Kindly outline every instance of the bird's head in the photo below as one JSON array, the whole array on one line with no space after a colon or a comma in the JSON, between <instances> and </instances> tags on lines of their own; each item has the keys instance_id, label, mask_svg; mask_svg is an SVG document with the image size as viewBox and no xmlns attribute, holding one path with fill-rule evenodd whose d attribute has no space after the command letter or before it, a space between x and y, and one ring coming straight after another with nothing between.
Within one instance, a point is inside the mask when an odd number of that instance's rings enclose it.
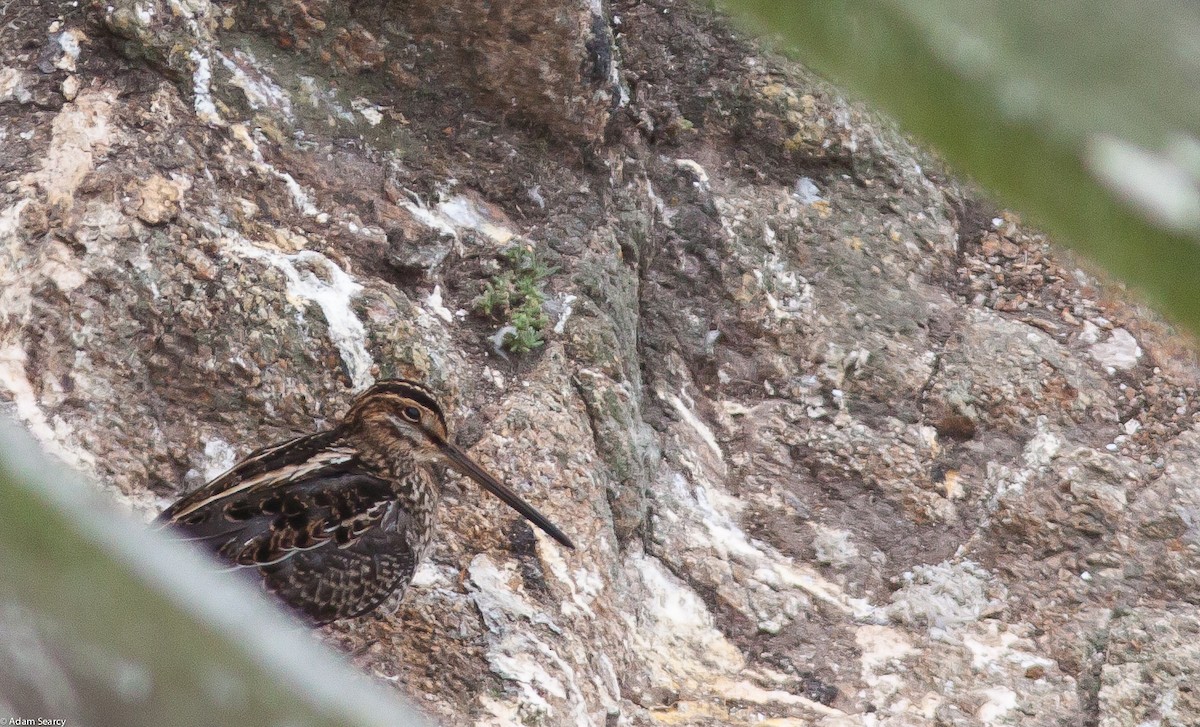
<instances>
[{"instance_id":1,"label":"bird's head","mask_svg":"<svg viewBox=\"0 0 1200 727\"><path fill-rule=\"evenodd\" d=\"M421 385L405 380L396 379L380 381L356 398L344 421L375 444L383 451L394 455L405 454L421 462L437 462L443 460L442 449L449 439L448 427L440 405L430 391Z\"/></svg>"},{"instance_id":2,"label":"bird's head","mask_svg":"<svg viewBox=\"0 0 1200 727\"><path fill-rule=\"evenodd\" d=\"M385 453L396 455L404 454L419 462L444 464L473 480L564 546L574 548L570 540L544 516L505 485L484 470L460 448L451 441L444 413L434 395L422 385L403 379L382 380L357 397L345 418L345 423L361 432Z\"/></svg>"}]
</instances>

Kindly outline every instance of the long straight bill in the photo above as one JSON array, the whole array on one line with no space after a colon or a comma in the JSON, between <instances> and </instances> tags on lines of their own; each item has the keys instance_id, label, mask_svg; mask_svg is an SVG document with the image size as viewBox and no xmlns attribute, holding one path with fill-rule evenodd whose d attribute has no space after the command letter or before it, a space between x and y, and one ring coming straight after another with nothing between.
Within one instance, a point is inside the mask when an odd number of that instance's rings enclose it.
<instances>
[{"instance_id":1,"label":"long straight bill","mask_svg":"<svg viewBox=\"0 0 1200 727\"><path fill-rule=\"evenodd\" d=\"M462 450L453 444L443 443L442 450L452 466L459 472L469 477L485 489L499 498L506 504L564 546L571 549L575 547L568 537L535 508L526 502L512 490L485 471Z\"/></svg>"}]
</instances>

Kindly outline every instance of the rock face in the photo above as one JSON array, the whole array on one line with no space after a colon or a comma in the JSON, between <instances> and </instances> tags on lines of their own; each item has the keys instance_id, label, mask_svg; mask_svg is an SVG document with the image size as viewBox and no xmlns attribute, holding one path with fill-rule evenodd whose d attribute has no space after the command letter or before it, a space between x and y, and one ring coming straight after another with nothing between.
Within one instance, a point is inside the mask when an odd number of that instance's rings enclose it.
<instances>
[{"instance_id":1,"label":"rock face","mask_svg":"<svg viewBox=\"0 0 1200 727\"><path fill-rule=\"evenodd\" d=\"M763 54L699 9L667 1L498 4L311 0L115 0L86 4L46 1L5 5L0 59L0 399L42 442L144 518L256 447L325 424L376 377L418 377L448 397L461 444L570 532L580 550L564 552L465 482L449 481L440 538L397 614L328 627L322 635L450 725L1200 725L1200 475L1195 393L1200 370L1184 343L1146 311L1120 300L1010 214L992 210L884 124L802 70ZM543 322L482 315L477 297L514 269L514 248L537 262ZM524 326L546 342L529 353L506 352L497 330Z\"/></svg>"}]
</instances>

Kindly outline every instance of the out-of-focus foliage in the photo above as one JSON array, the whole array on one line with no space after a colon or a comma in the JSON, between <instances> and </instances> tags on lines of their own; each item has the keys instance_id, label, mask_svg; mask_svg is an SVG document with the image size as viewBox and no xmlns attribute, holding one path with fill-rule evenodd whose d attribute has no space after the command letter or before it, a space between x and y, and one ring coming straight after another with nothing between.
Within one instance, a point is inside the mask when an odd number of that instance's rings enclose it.
<instances>
[{"instance_id":1,"label":"out-of-focus foliage","mask_svg":"<svg viewBox=\"0 0 1200 727\"><path fill-rule=\"evenodd\" d=\"M803 61L894 115L910 130L932 143L948 160L1071 245L1138 289L1193 332L1200 332L1200 7L1186 0L1102 0L1051 2L1036 0L725 0L725 8L778 37Z\"/></svg>"},{"instance_id":2,"label":"out-of-focus foliage","mask_svg":"<svg viewBox=\"0 0 1200 727\"><path fill-rule=\"evenodd\" d=\"M349 727L422 724L420 718L313 641L304 627L281 616L250 586L219 572L218 566L180 544L112 512L107 504L63 467L50 464L30 436L6 421L0 421L0 718L65 719L67 725L143 725L191 727L202 725Z\"/></svg>"}]
</instances>

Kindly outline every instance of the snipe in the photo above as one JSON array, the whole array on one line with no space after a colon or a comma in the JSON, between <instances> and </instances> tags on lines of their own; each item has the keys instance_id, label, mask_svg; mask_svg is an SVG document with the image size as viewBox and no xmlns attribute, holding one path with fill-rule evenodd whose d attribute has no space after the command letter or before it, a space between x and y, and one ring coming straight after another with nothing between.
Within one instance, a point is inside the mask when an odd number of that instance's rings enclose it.
<instances>
[{"instance_id":1,"label":"snipe","mask_svg":"<svg viewBox=\"0 0 1200 727\"><path fill-rule=\"evenodd\" d=\"M570 540L542 514L488 473L450 440L445 417L435 397L420 384L400 379L379 382L358 397L337 427L257 450L222 475L168 507L157 520L177 527L187 539L201 542L236 567L257 569L266 589L315 624L364 615L403 592L431 538L440 489L434 469L445 464L472 479L567 548L574 548Z\"/></svg>"}]
</instances>

